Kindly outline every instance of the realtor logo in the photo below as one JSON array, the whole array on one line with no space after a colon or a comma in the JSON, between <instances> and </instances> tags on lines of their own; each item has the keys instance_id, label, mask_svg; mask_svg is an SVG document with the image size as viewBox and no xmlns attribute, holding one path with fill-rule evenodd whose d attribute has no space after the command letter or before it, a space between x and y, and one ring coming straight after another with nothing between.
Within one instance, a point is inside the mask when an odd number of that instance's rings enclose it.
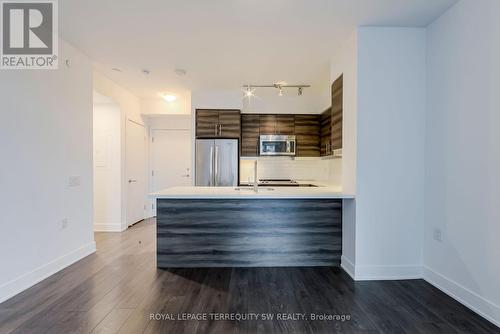
<instances>
[{"instance_id":1,"label":"realtor logo","mask_svg":"<svg viewBox=\"0 0 500 334\"><path fill-rule=\"evenodd\" d=\"M1 59L0 66L1 69L57 69L58 63L58 39L57 0L47 0L43 1L39 0L23 1L2 0L1 3L1 48L0 55Z\"/></svg>"}]
</instances>

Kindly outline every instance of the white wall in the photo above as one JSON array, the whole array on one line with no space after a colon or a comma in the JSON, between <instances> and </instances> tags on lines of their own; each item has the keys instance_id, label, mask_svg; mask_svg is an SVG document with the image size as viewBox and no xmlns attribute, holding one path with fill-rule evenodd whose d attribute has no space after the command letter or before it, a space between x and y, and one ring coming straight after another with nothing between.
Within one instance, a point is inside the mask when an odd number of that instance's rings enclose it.
<instances>
[{"instance_id":1,"label":"white wall","mask_svg":"<svg viewBox=\"0 0 500 334\"><path fill-rule=\"evenodd\" d=\"M60 68L56 70L19 70L3 71L0 75L0 100L2 104L0 128L0 155L2 159L0 166L0 228L0 302L21 291L79 259L95 251L95 245L92 230L92 187L92 73L90 59L60 39ZM69 187L69 178L79 177L79 186ZM70 59L70 68L65 65L65 59ZM67 219L67 226L63 228L63 219Z\"/></svg>"},{"instance_id":2,"label":"white wall","mask_svg":"<svg viewBox=\"0 0 500 334\"><path fill-rule=\"evenodd\" d=\"M335 159L331 161L332 166L330 170L339 172L330 176L330 180L336 180L340 177L342 190L346 193L355 194L356 190L357 130L357 89L358 80L357 76L358 54L358 48L357 31L354 31L340 48L338 53L332 59L330 73L330 83L332 83L343 74L343 155L341 159ZM356 200L347 200L343 202L343 231L342 235L343 251L341 263L342 267L352 276L354 276L356 226Z\"/></svg>"},{"instance_id":3,"label":"white wall","mask_svg":"<svg viewBox=\"0 0 500 334\"><path fill-rule=\"evenodd\" d=\"M357 120L357 176L356 209L356 278L379 278L419 277L422 260L422 248L424 196L423 192L424 173L425 111L425 29L411 28L384 28L367 27L358 29L358 97Z\"/></svg>"},{"instance_id":4,"label":"white wall","mask_svg":"<svg viewBox=\"0 0 500 334\"><path fill-rule=\"evenodd\" d=\"M426 202L424 258L424 277L500 326L500 262L498 258L500 253L500 156L500 62L500 2L496 0L462 0L428 27L427 70L427 111L426 172L425 192ZM442 230L442 242L433 239L434 229Z\"/></svg>"},{"instance_id":5,"label":"white wall","mask_svg":"<svg viewBox=\"0 0 500 334\"><path fill-rule=\"evenodd\" d=\"M121 114L119 106L114 103L94 103L93 108L93 127L94 131L93 135L94 151L94 231L114 231L121 230L121 224L122 220L121 215L122 210L121 193L122 174L121 173Z\"/></svg>"},{"instance_id":6,"label":"white wall","mask_svg":"<svg viewBox=\"0 0 500 334\"><path fill-rule=\"evenodd\" d=\"M278 96L278 89L268 88L256 88L254 92L255 96L242 98L243 107L242 112L249 113L262 113L277 114L281 113L288 114L318 114L325 110L331 106L331 94L329 91L329 87L325 85L323 94L319 94L315 91L311 91L312 88L304 88L303 95L297 96L297 90L292 88L284 89L283 96Z\"/></svg>"}]
</instances>

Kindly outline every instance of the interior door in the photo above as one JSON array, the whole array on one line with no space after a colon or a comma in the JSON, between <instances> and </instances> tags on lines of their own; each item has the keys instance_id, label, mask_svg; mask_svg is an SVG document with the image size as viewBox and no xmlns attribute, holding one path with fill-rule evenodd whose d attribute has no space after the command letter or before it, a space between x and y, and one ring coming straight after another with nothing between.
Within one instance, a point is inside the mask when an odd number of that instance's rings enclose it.
<instances>
[{"instance_id":1,"label":"interior door","mask_svg":"<svg viewBox=\"0 0 500 334\"><path fill-rule=\"evenodd\" d=\"M128 226L137 223L145 218L146 184L146 139L144 126L133 121L127 119L126 132L126 172L127 198L127 207L126 216Z\"/></svg>"},{"instance_id":2,"label":"interior door","mask_svg":"<svg viewBox=\"0 0 500 334\"><path fill-rule=\"evenodd\" d=\"M191 135L190 130L183 129L177 130L152 130L152 142L150 150L152 175L151 182L151 191L154 192L167 188L177 186L192 186L192 180L191 163L192 155Z\"/></svg>"}]
</instances>

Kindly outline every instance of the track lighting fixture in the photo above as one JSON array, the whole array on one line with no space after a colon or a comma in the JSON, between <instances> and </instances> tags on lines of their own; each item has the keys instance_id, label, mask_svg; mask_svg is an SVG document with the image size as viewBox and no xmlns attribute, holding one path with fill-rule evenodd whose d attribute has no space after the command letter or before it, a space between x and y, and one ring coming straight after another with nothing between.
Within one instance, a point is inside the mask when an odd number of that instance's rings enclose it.
<instances>
[{"instance_id":1,"label":"track lighting fixture","mask_svg":"<svg viewBox=\"0 0 500 334\"><path fill-rule=\"evenodd\" d=\"M253 92L253 88L273 88L278 89L278 95L283 97L284 93L284 89L287 88L297 88L298 90L298 94L299 96L303 95L303 89L306 88L310 87L310 85L291 85L280 82L269 85L253 85L249 84L242 86L245 90L245 96L249 97L254 95Z\"/></svg>"}]
</instances>

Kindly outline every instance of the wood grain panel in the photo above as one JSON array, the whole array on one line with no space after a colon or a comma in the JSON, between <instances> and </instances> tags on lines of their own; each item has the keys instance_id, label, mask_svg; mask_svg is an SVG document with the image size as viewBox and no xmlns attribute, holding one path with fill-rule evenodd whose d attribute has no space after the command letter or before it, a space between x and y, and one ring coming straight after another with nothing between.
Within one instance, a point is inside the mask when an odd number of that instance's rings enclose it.
<instances>
[{"instance_id":1,"label":"wood grain panel","mask_svg":"<svg viewBox=\"0 0 500 334\"><path fill-rule=\"evenodd\" d=\"M331 134L332 136L331 129L331 108L329 108L323 112L320 117L320 155L323 156L331 155L331 150L327 149L331 146Z\"/></svg>"},{"instance_id":2,"label":"wood grain panel","mask_svg":"<svg viewBox=\"0 0 500 334\"><path fill-rule=\"evenodd\" d=\"M242 130L241 147L241 156L254 157L259 155L259 146L260 124L260 119L259 115L255 114L241 114L241 126Z\"/></svg>"},{"instance_id":3,"label":"wood grain panel","mask_svg":"<svg viewBox=\"0 0 500 334\"><path fill-rule=\"evenodd\" d=\"M342 133L343 111L343 74L332 84L332 116L331 120L332 132L332 139L331 141L332 149L338 149L342 148Z\"/></svg>"},{"instance_id":4,"label":"wood grain panel","mask_svg":"<svg viewBox=\"0 0 500 334\"><path fill-rule=\"evenodd\" d=\"M211 110L205 110L198 109L196 112L196 138L213 138L217 137L217 128L219 121L219 115L217 111Z\"/></svg>"},{"instance_id":5,"label":"wood grain panel","mask_svg":"<svg viewBox=\"0 0 500 334\"><path fill-rule=\"evenodd\" d=\"M263 114L261 115L260 116L260 134L263 135L269 135L276 134L277 132L276 115L272 114Z\"/></svg>"},{"instance_id":6,"label":"wood grain panel","mask_svg":"<svg viewBox=\"0 0 500 334\"><path fill-rule=\"evenodd\" d=\"M295 131L297 143L297 156L302 157L315 157L320 156L320 115L295 115Z\"/></svg>"},{"instance_id":7,"label":"wood grain panel","mask_svg":"<svg viewBox=\"0 0 500 334\"><path fill-rule=\"evenodd\" d=\"M295 132L295 119L294 115L290 114L277 114L276 117L276 133L282 135L293 135Z\"/></svg>"},{"instance_id":8,"label":"wood grain panel","mask_svg":"<svg viewBox=\"0 0 500 334\"><path fill-rule=\"evenodd\" d=\"M241 132L241 112L238 110L220 110L218 113L218 120L220 128L219 138L240 138Z\"/></svg>"},{"instance_id":9,"label":"wood grain panel","mask_svg":"<svg viewBox=\"0 0 500 334\"><path fill-rule=\"evenodd\" d=\"M339 266L342 249L342 201L330 199L248 200L231 199L227 200L179 199L175 200L159 199L157 203L157 267L247 267L270 266Z\"/></svg>"}]
</instances>

